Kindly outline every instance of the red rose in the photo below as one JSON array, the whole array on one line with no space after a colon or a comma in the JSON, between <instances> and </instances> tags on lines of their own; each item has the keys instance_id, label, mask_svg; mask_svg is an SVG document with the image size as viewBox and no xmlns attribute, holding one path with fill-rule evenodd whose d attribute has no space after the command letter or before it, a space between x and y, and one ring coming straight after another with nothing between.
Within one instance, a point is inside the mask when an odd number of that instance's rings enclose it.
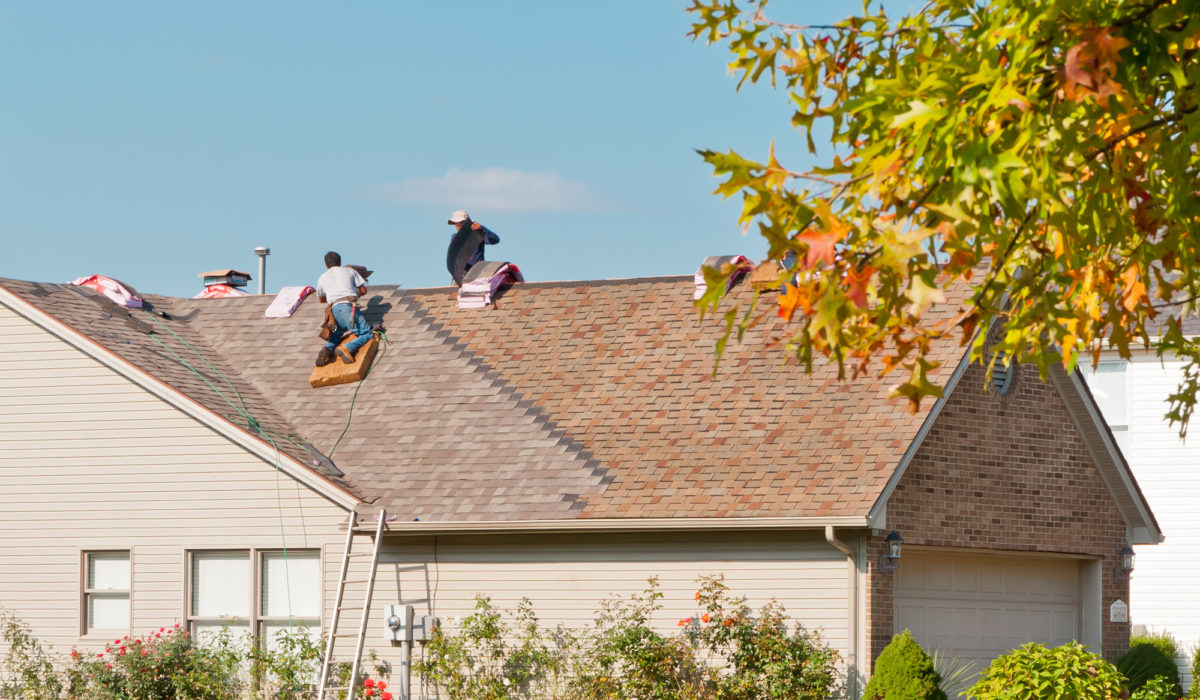
<instances>
[{"instance_id":1,"label":"red rose","mask_svg":"<svg viewBox=\"0 0 1200 700\"><path fill-rule=\"evenodd\" d=\"M392 700L392 694L388 692L383 692L380 697L380 700Z\"/></svg>"},{"instance_id":2,"label":"red rose","mask_svg":"<svg viewBox=\"0 0 1200 700\"><path fill-rule=\"evenodd\" d=\"M374 687L375 683L373 679L367 678L363 681L363 688L370 688Z\"/></svg>"},{"instance_id":3,"label":"red rose","mask_svg":"<svg viewBox=\"0 0 1200 700\"><path fill-rule=\"evenodd\" d=\"M376 685L377 688L381 691L385 690L388 687L386 682L382 680L380 680Z\"/></svg>"},{"instance_id":4,"label":"red rose","mask_svg":"<svg viewBox=\"0 0 1200 700\"><path fill-rule=\"evenodd\" d=\"M369 697L373 695L375 691L370 688L365 689L363 692L364 697Z\"/></svg>"}]
</instances>

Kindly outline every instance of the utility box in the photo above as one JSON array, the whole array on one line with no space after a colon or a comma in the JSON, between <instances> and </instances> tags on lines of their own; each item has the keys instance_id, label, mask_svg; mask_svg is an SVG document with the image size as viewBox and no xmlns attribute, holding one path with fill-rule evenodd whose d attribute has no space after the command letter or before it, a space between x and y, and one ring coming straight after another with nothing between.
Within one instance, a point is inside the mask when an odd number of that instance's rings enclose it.
<instances>
[{"instance_id":1,"label":"utility box","mask_svg":"<svg viewBox=\"0 0 1200 700\"><path fill-rule=\"evenodd\" d=\"M435 630L440 629L440 619L433 616L423 616L415 623L414 634L415 641L423 642L427 642L432 640Z\"/></svg>"},{"instance_id":2,"label":"utility box","mask_svg":"<svg viewBox=\"0 0 1200 700\"><path fill-rule=\"evenodd\" d=\"M383 618L385 625L385 639L395 642L411 642L413 638L414 609L412 605L392 604L386 607Z\"/></svg>"}]
</instances>

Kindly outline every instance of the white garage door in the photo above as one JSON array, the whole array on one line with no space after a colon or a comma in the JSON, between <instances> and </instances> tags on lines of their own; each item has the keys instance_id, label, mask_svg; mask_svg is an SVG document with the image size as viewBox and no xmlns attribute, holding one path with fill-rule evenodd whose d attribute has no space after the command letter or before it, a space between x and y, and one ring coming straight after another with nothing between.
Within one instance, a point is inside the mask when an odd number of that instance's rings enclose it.
<instances>
[{"instance_id":1,"label":"white garage door","mask_svg":"<svg viewBox=\"0 0 1200 700\"><path fill-rule=\"evenodd\" d=\"M981 669L997 656L1031 640L1053 647L1080 638L1081 566L1079 560L1042 557L978 556L906 552L895 575L894 628L897 633L909 628L915 639L928 651L940 650L945 658L969 662Z\"/></svg>"}]
</instances>

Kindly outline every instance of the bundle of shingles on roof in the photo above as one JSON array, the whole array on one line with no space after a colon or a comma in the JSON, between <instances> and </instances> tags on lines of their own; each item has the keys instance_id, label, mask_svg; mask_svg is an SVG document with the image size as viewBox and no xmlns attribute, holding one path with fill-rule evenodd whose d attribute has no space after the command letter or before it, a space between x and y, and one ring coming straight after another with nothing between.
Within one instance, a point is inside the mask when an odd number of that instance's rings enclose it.
<instances>
[{"instance_id":1,"label":"bundle of shingles on roof","mask_svg":"<svg viewBox=\"0 0 1200 700\"><path fill-rule=\"evenodd\" d=\"M493 302L494 298L502 288L525 280L516 264L502 261L481 261L469 269L458 292L458 309L473 309L482 308Z\"/></svg>"}]
</instances>

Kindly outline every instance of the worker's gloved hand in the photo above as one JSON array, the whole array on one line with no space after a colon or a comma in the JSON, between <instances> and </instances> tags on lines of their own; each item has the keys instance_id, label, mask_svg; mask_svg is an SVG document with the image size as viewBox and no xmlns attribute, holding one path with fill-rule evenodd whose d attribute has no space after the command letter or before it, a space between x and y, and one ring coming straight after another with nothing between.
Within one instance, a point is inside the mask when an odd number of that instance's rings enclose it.
<instances>
[{"instance_id":1,"label":"worker's gloved hand","mask_svg":"<svg viewBox=\"0 0 1200 700\"><path fill-rule=\"evenodd\" d=\"M471 229L477 231L481 229L482 225L478 222L472 222L471 227Z\"/></svg>"}]
</instances>

